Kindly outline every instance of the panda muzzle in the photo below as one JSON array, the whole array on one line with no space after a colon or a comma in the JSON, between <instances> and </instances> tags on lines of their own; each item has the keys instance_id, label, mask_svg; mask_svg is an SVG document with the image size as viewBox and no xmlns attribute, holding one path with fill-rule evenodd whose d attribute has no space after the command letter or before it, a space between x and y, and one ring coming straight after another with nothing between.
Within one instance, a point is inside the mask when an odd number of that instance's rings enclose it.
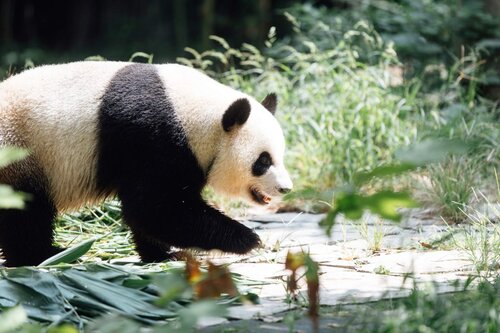
<instances>
[{"instance_id":1,"label":"panda muzzle","mask_svg":"<svg viewBox=\"0 0 500 333\"><path fill-rule=\"evenodd\" d=\"M272 198L261 191L257 188L255 187L251 187L250 190L252 196L255 201L261 204L266 205L270 203L272 199Z\"/></svg>"}]
</instances>

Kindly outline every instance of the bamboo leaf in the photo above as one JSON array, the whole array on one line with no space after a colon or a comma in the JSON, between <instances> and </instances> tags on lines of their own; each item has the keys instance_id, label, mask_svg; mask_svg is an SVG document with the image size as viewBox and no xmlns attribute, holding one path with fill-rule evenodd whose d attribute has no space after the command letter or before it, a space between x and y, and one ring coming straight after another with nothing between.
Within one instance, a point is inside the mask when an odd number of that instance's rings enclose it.
<instances>
[{"instance_id":1,"label":"bamboo leaf","mask_svg":"<svg viewBox=\"0 0 500 333\"><path fill-rule=\"evenodd\" d=\"M39 266L45 266L56 265L60 263L71 263L75 261L88 252L94 243L98 239L94 238L83 242L75 246L65 250L49 258L42 262Z\"/></svg>"}]
</instances>

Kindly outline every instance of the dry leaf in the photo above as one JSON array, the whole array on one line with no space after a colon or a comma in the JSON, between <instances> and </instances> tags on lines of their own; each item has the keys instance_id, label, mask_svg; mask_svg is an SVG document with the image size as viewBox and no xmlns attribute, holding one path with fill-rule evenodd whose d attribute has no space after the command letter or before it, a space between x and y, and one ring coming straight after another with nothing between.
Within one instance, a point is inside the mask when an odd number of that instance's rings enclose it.
<instances>
[{"instance_id":1,"label":"dry leaf","mask_svg":"<svg viewBox=\"0 0 500 333\"><path fill-rule=\"evenodd\" d=\"M207 276L195 285L195 290L197 295L199 299L210 298L215 298L219 297L223 294L227 294L230 296L238 296L239 294L236 288L232 279L231 274L227 267L222 265L218 266L208 261L208 269Z\"/></svg>"}]
</instances>

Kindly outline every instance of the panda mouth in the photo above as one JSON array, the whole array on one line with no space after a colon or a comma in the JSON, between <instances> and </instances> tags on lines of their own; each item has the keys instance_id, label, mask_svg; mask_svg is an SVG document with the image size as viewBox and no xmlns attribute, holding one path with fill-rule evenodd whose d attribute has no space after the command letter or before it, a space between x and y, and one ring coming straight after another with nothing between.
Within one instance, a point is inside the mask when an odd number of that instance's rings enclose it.
<instances>
[{"instance_id":1,"label":"panda mouth","mask_svg":"<svg viewBox=\"0 0 500 333\"><path fill-rule=\"evenodd\" d=\"M265 205L269 204L271 202L272 198L261 191L257 188L255 187L251 187L250 190L253 200L260 204Z\"/></svg>"}]
</instances>

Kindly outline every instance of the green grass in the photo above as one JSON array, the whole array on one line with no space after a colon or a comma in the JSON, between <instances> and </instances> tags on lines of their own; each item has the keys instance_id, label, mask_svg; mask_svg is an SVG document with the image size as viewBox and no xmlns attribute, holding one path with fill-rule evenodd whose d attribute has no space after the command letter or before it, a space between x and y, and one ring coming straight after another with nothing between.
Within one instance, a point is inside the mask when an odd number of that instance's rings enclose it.
<instances>
[{"instance_id":1,"label":"green grass","mask_svg":"<svg viewBox=\"0 0 500 333\"><path fill-rule=\"evenodd\" d=\"M426 190L427 194L427 205L435 207L440 215L449 223L458 223L466 219L464 212L465 207L469 206L477 180L478 168L474 161L463 157L452 157L445 162L429 166L428 171L429 184Z\"/></svg>"},{"instance_id":2,"label":"green grass","mask_svg":"<svg viewBox=\"0 0 500 333\"><path fill-rule=\"evenodd\" d=\"M427 290L414 289L411 294L407 297L390 301L381 301L361 309L347 328L346 332L397 332L401 333L410 332L485 332L492 333L500 331L500 277L492 282L484 281L480 282L478 286L449 294L438 294L434 288Z\"/></svg>"},{"instance_id":3,"label":"green grass","mask_svg":"<svg viewBox=\"0 0 500 333\"><path fill-rule=\"evenodd\" d=\"M77 212L61 215L56 224L56 242L63 247L69 247L79 243L85 239L93 238L97 238L95 244L87 254L85 258L86 261L105 260L128 257L135 254L130 231L122 222L120 203L115 200L108 200L99 206L91 207L86 207Z\"/></svg>"}]
</instances>

